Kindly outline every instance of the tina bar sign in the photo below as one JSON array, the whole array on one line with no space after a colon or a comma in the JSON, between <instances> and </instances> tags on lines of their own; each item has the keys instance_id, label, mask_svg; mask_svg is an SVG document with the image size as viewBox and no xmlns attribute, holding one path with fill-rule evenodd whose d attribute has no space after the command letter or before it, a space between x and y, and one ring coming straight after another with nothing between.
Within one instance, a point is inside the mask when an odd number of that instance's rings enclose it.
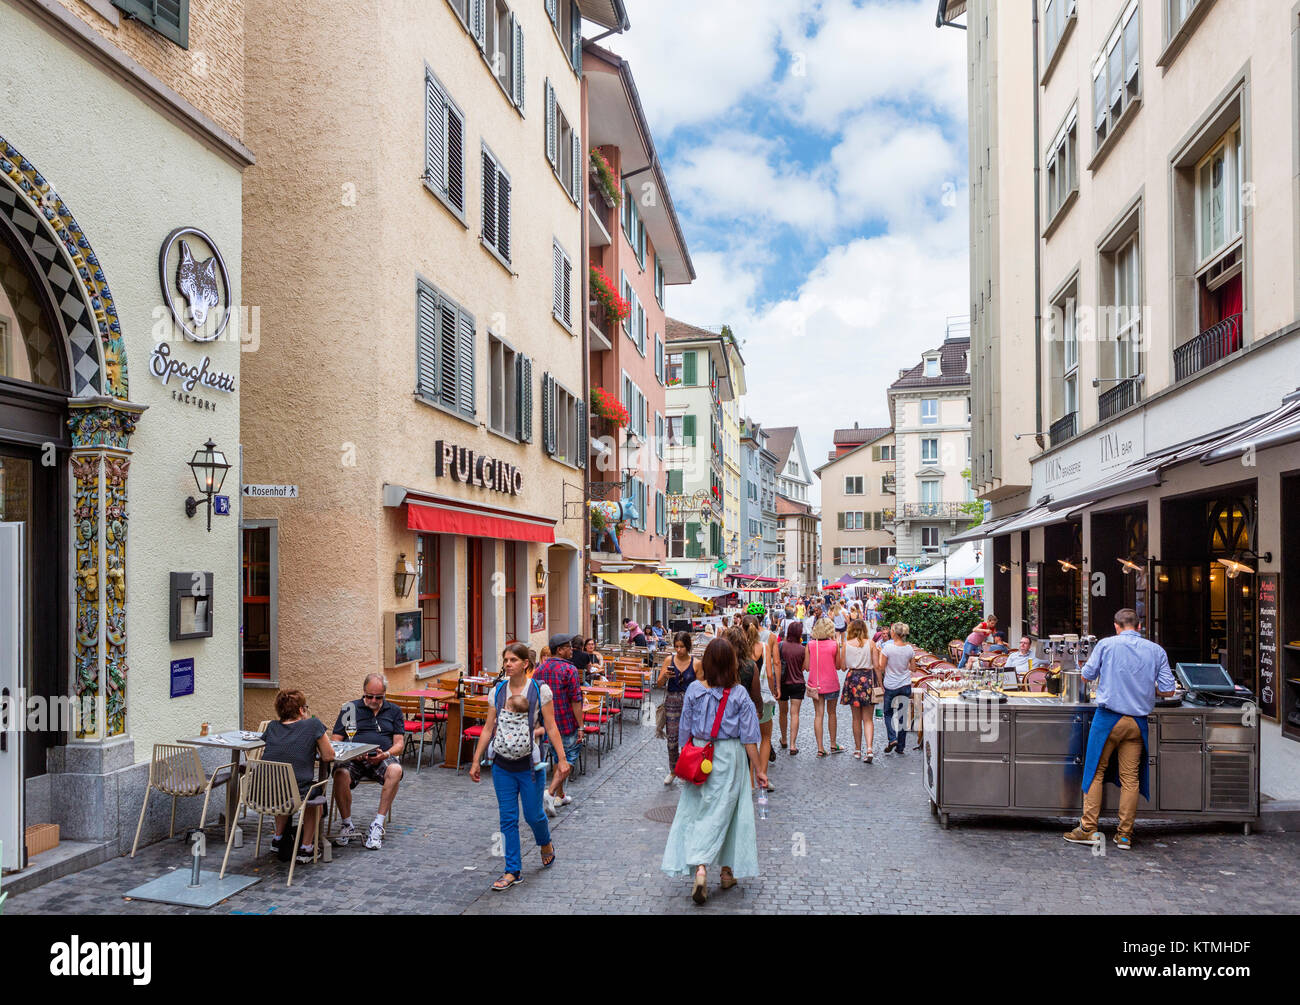
<instances>
[{"instance_id":1,"label":"tina bar sign","mask_svg":"<svg viewBox=\"0 0 1300 1005\"><path fill-rule=\"evenodd\" d=\"M470 449L440 440L435 443L435 472L438 477L449 477L461 483L483 487L493 491L511 495L520 495L523 487L522 473L514 466L503 461L476 454Z\"/></svg>"}]
</instances>

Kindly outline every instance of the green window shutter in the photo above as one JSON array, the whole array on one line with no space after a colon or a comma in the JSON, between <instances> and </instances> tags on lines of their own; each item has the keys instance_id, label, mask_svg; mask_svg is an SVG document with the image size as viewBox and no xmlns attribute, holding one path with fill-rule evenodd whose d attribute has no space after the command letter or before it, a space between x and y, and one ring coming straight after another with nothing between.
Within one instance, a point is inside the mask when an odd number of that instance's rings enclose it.
<instances>
[{"instance_id":1,"label":"green window shutter","mask_svg":"<svg viewBox=\"0 0 1300 1005\"><path fill-rule=\"evenodd\" d=\"M880 446L872 446L872 461L881 461L880 452Z\"/></svg>"},{"instance_id":2,"label":"green window shutter","mask_svg":"<svg viewBox=\"0 0 1300 1005\"><path fill-rule=\"evenodd\" d=\"M687 386L694 386L697 382L697 354L693 351L683 353L683 384Z\"/></svg>"},{"instance_id":3,"label":"green window shutter","mask_svg":"<svg viewBox=\"0 0 1300 1005\"><path fill-rule=\"evenodd\" d=\"M696 537L700 527L699 523L695 522L689 522L685 524L686 552L686 558L697 558L701 557L701 549Z\"/></svg>"},{"instance_id":4,"label":"green window shutter","mask_svg":"<svg viewBox=\"0 0 1300 1005\"><path fill-rule=\"evenodd\" d=\"M682 494L683 474L682 470L668 470L667 491L671 494Z\"/></svg>"},{"instance_id":5,"label":"green window shutter","mask_svg":"<svg viewBox=\"0 0 1300 1005\"><path fill-rule=\"evenodd\" d=\"M517 438L522 442L532 442L533 437L532 414L532 359L521 354L516 357L517 422Z\"/></svg>"},{"instance_id":6,"label":"green window shutter","mask_svg":"<svg viewBox=\"0 0 1300 1005\"><path fill-rule=\"evenodd\" d=\"M696 416L692 414L683 415L682 431L683 435L684 445L688 447L694 447L696 444Z\"/></svg>"},{"instance_id":7,"label":"green window shutter","mask_svg":"<svg viewBox=\"0 0 1300 1005\"><path fill-rule=\"evenodd\" d=\"M553 381L549 373L543 373L541 387L542 397L541 405L542 415L542 440L545 453L552 456L556 453L554 411L555 406Z\"/></svg>"},{"instance_id":8,"label":"green window shutter","mask_svg":"<svg viewBox=\"0 0 1300 1005\"><path fill-rule=\"evenodd\" d=\"M841 511L837 513L837 530L845 530L845 513Z\"/></svg>"},{"instance_id":9,"label":"green window shutter","mask_svg":"<svg viewBox=\"0 0 1300 1005\"><path fill-rule=\"evenodd\" d=\"M183 48L188 50L189 0L113 0L113 5Z\"/></svg>"}]
</instances>

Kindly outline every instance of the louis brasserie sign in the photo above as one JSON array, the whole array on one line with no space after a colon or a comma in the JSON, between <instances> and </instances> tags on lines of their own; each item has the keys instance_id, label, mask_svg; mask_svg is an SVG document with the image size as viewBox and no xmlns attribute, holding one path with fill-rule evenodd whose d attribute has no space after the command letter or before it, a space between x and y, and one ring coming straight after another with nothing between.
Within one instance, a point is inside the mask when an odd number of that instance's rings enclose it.
<instances>
[{"instance_id":1,"label":"louis brasserie sign","mask_svg":"<svg viewBox=\"0 0 1300 1005\"><path fill-rule=\"evenodd\" d=\"M440 440L435 442L435 472L438 478L447 477L460 483L484 488L504 494L520 495L523 487L523 476L518 468L504 461L477 454L471 449Z\"/></svg>"}]
</instances>

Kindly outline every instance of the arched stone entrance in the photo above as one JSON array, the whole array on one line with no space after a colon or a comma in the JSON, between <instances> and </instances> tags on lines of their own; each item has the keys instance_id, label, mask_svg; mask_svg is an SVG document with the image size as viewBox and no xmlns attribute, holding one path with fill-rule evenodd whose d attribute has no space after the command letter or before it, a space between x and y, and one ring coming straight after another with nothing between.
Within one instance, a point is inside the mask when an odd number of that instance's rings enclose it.
<instances>
[{"instance_id":1,"label":"arched stone entrance","mask_svg":"<svg viewBox=\"0 0 1300 1005\"><path fill-rule=\"evenodd\" d=\"M29 352L28 366L18 381L65 389L61 405L49 404L58 397L47 394L46 409L59 407L70 436L39 436L39 425L15 429L0 418L0 446L7 442L45 448L44 464L57 460L71 510L70 532L59 546L70 550L71 561L64 563L60 555L30 555L28 562L48 561L66 567L72 605L71 692L81 713L75 739L102 739L126 733L127 643L126 637L127 479L130 463L129 439L144 408L128 401L128 365L115 302L99 261L68 207L35 166L0 134L0 223L26 254L25 271L31 289L45 305L41 324L29 326L61 341L58 347L39 345ZM23 383L0 382L0 405L29 396ZM50 366L66 367L65 382L56 382Z\"/></svg>"}]
</instances>

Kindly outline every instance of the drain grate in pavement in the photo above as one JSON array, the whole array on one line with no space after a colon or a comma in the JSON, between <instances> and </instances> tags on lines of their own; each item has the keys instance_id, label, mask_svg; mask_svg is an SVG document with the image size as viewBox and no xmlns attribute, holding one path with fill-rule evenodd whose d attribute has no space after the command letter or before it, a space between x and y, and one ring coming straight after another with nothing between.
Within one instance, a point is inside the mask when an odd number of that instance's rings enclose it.
<instances>
[{"instance_id":1,"label":"drain grate in pavement","mask_svg":"<svg viewBox=\"0 0 1300 1005\"><path fill-rule=\"evenodd\" d=\"M661 823L671 824L675 816L676 809L676 805L662 805L653 807L645 812L645 817L650 820Z\"/></svg>"}]
</instances>

